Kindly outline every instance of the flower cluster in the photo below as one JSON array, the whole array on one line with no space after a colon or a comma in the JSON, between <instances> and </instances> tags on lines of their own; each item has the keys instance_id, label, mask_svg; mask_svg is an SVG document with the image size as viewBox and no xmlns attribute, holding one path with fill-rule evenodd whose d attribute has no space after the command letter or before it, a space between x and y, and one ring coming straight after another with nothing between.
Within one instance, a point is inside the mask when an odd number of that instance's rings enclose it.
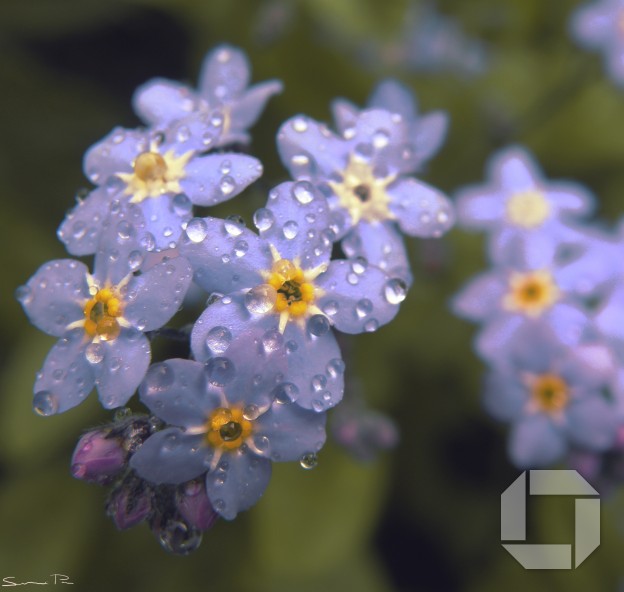
<instances>
[{"instance_id":1,"label":"flower cluster","mask_svg":"<svg viewBox=\"0 0 624 592\"><path fill-rule=\"evenodd\" d=\"M250 74L246 56L238 49L224 45L207 54L197 90L160 78L138 88L132 104L145 127L130 130L117 128L86 152L83 169L95 188L68 213L57 234L72 256L94 255L93 272L82 262L67 258L46 263L16 294L33 325L58 338L35 381L34 410L44 417L64 412L79 404L95 387L105 409L118 409L112 423L82 435L74 453L71 472L75 477L112 487L106 510L121 530L146 519L165 549L185 554L199 546L202 534L219 517L230 520L256 503L267 487L273 462L296 461L311 469L325 440L326 413L343 399L345 364L334 330L350 334L375 331L395 317L412 280L402 235L437 238L452 226L454 214L445 195L413 176L442 144L448 122L442 112L419 117L411 93L394 80L381 83L363 110L344 100L334 103L335 130L300 114L283 123L277 135L279 153L292 178L270 190L266 204L254 214L255 233L236 216L224 219L194 216L193 206L211 206L235 197L263 173L259 160L241 152L249 142L248 128L255 122L270 96L281 90L280 82L271 81L248 87ZM397 440L393 425L369 412L365 427L345 418L339 422L342 442L352 442L356 455L366 458ZM158 335L186 342L189 356L152 361L151 340ZM167 325L180 309L195 310L200 287L209 298L191 324L175 328ZM149 414L123 409L136 392Z\"/></svg>"},{"instance_id":2,"label":"flower cluster","mask_svg":"<svg viewBox=\"0 0 624 592\"><path fill-rule=\"evenodd\" d=\"M490 367L484 390L484 406L495 417L511 424L508 447L511 460L520 468L545 466L580 453L599 456L617 446L624 421L624 395L621 378L624 367L622 353L623 275L613 263L622 240L589 227L580 220L592 207L592 196L576 183L546 181L527 150L513 146L497 153L489 164L489 183L461 190L457 197L458 221L465 228L485 230L488 235L488 253L493 268L473 279L453 300L453 309L457 315L482 324L476 339L476 351Z\"/></svg>"}]
</instances>

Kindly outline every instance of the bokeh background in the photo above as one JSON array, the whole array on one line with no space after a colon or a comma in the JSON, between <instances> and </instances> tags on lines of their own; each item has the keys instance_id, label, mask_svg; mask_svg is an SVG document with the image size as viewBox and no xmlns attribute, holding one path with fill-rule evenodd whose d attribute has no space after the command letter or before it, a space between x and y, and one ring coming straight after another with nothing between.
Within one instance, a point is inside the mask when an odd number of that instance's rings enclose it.
<instances>
[{"instance_id":1,"label":"bokeh background","mask_svg":"<svg viewBox=\"0 0 624 592\"><path fill-rule=\"evenodd\" d=\"M245 48L253 64L253 81L280 78L286 91L272 100L253 133L252 153L264 161L266 174L258 184L211 215L243 214L247 222L266 198L266 189L288 177L277 159L274 137L280 122L299 112L329 121L329 102L340 95L362 105L378 80L393 75L417 91L421 110L445 109L452 119L446 143L422 177L451 194L464 184L481 182L487 157L498 148L518 142L533 151L548 177L575 179L589 186L599 198L597 223L609 227L624 210L624 95L604 75L600 57L580 50L568 36L568 20L577 0L441 0L437 3L366 0L127 0L2 0L0 7L0 174L1 232L0 521L0 579L47 581L53 573L69 574L76 590L269 592L335 592L555 590L622 590L624 538L624 498L616 493L603 498L602 546L578 569L570 572L524 571L499 544L499 494L520 474L505 458L505 428L487 417L479 405L483 366L470 349L475 328L451 316L447 301L471 275L486 267L483 238L456 230L440 241L409 241L416 281L396 321L374 334L359 336L347 343L352 388L399 424L399 446L366 464L331 442L321 452L317 469L305 471L295 464L275 467L273 480L261 502L232 523L221 521L205 535L202 547L188 558L166 555L145 525L122 533L103 515L104 490L70 477L69 458L81 430L107 420L95 397L62 416L41 419L31 412L32 382L53 340L30 326L12 294L46 260L67 256L54 233L78 191L87 185L80 166L84 151L116 125L138 126L129 103L134 88L154 75L195 83L204 52L223 41ZM574 535L572 499L531 499L529 537L540 542L570 542Z\"/></svg>"}]
</instances>

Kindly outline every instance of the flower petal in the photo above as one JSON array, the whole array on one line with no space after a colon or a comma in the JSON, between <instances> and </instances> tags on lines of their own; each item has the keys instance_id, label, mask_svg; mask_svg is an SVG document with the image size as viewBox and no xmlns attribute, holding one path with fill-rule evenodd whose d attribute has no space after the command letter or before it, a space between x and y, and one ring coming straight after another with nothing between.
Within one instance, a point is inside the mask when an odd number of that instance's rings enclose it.
<instances>
[{"instance_id":1,"label":"flower petal","mask_svg":"<svg viewBox=\"0 0 624 592\"><path fill-rule=\"evenodd\" d=\"M504 276L498 271L490 271L478 275L474 278L453 298L452 305L453 312L457 315L473 321L484 321L496 314L500 313L502 299L506 291L506 284Z\"/></svg>"},{"instance_id":2,"label":"flower petal","mask_svg":"<svg viewBox=\"0 0 624 592\"><path fill-rule=\"evenodd\" d=\"M230 121L230 130L234 130L239 132L244 131L255 124L265 107L268 100L274 95L282 92L283 88L283 84L277 80L270 80L255 85L248 89L244 94L231 104L229 113Z\"/></svg>"},{"instance_id":3,"label":"flower petal","mask_svg":"<svg viewBox=\"0 0 624 592\"><path fill-rule=\"evenodd\" d=\"M237 450L223 456L218 469L208 473L206 479L206 491L214 508L224 519L233 520L239 512L248 509L256 503L263 494L269 482L272 468L270 460L258 456L241 447Z\"/></svg>"},{"instance_id":4,"label":"flower petal","mask_svg":"<svg viewBox=\"0 0 624 592\"><path fill-rule=\"evenodd\" d=\"M314 186L307 181L283 183L271 190L265 211L270 212L274 221L268 228L260 230L260 236L278 250L281 258L291 260L297 259L302 268L307 269L314 268L327 263L331 255L333 234L328 230L329 222L329 208L326 200Z\"/></svg>"},{"instance_id":5,"label":"flower petal","mask_svg":"<svg viewBox=\"0 0 624 592\"><path fill-rule=\"evenodd\" d=\"M369 108L384 109L393 113L397 113L404 117L406 121L414 120L417 114L416 98L411 90L396 80L392 79L387 79L380 82L376 87L368 101Z\"/></svg>"},{"instance_id":6,"label":"flower petal","mask_svg":"<svg viewBox=\"0 0 624 592\"><path fill-rule=\"evenodd\" d=\"M33 404L36 411L42 415L50 415L63 412L81 403L89 394L93 388L95 379L92 367L85 357L85 347L84 332L80 330L75 330L63 337L52 347L36 380L34 387L35 398Z\"/></svg>"},{"instance_id":7,"label":"flower petal","mask_svg":"<svg viewBox=\"0 0 624 592\"><path fill-rule=\"evenodd\" d=\"M326 438L325 430L326 414L306 410L295 404L274 402L270 410L260 416L254 423L254 439L267 438L268 446L259 453L275 461L297 461L305 454L318 452L322 447Z\"/></svg>"},{"instance_id":8,"label":"flower petal","mask_svg":"<svg viewBox=\"0 0 624 592\"><path fill-rule=\"evenodd\" d=\"M614 405L608 403L598 392L587 395L584 399L569 405L566 416L566 432L570 440L584 449L603 451L613 446L615 442L617 431L621 423L621 419L615 412Z\"/></svg>"},{"instance_id":9,"label":"flower petal","mask_svg":"<svg viewBox=\"0 0 624 592\"><path fill-rule=\"evenodd\" d=\"M528 151L522 148L516 146L497 152L488 164L488 168L490 176L499 187L504 191L508 193L514 193L527 190L532 190L538 187L541 183L542 175L540 170Z\"/></svg>"},{"instance_id":10,"label":"flower petal","mask_svg":"<svg viewBox=\"0 0 624 592\"><path fill-rule=\"evenodd\" d=\"M244 52L237 48L223 43L209 52L203 62L200 73L199 84L200 93L212 106L231 101L243 92L249 83L250 75L250 68L248 60Z\"/></svg>"},{"instance_id":11,"label":"flower petal","mask_svg":"<svg viewBox=\"0 0 624 592\"><path fill-rule=\"evenodd\" d=\"M457 217L459 222L462 227L475 229L486 229L497 225L505 214L505 203L503 198L500 193L479 187L472 187L459 192L455 198Z\"/></svg>"},{"instance_id":12,"label":"flower petal","mask_svg":"<svg viewBox=\"0 0 624 592\"><path fill-rule=\"evenodd\" d=\"M105 408L110 409L125 405L132 396L145 376L151 359L151 351L149 341L142 333L134 329L122 329L121 333L115 340L103 343L104 357L102 362L93 365L94 372L96 377L96 385L101 402Z\"/></svg>"},{"instance_id":13,"label":"flower petal","mask_svg":"<svg viewBox=\"0 0 624 592\"><path fill-rule=\"evenodd\" d=\"M232 221L208 217L193 219L188 223L185 234L181 240L180 253L189 260L193 268L195 282L209 293L216 292L227 294L245 288L251 288L264 282L260 272L271 270L272 259L268 244L247 228Z\"/></svg>"},{"instance_id":14,"label":"flower petal","mask_svg":"<svg viewBox=\"0 0 624 592\"><path fill-rule=\"evenodd\" d=\"M186 166L185 177L179 182L182 189L195 205L210 206L229 200L237 195L253 182L261 176L263 170L260 161L253 157L241 154L229 153L193 157Z\"/></svg>"},{"instance_id":15,"label":"flower petal","mask_svg":"<svg viewBox=\"0 0 624 592\"><path fill-rule=\"evenodd\" d=\"M132 102L135 112L146 124L161 127L165 127L174 121L185 117L197 108L198 98L189 87L180 83L160 78L155 78L138 87L133 96Z\"/></svg>"},{"instance_id":16,"label":"flower petal","mask_svg":"<svg viewBox=\"0 0 624 592\"><path fill-rule=\"evenodd\" d=\"M213 453L212 448L203 444L203 435L188 435L178 428L172 427L152 434L133 455L130 460L130 466L143 478L155 484L167 483L176 484L188 481L202 474L208 469Z\"/></svg>"},{"instance_id":17,"label":"flower petal","mask_svg":"<svg viewBox=\"0 0 624 592\"><path fill-rule=\"evenodd\" d=\"M221 405L220 391L206 380L205 365L191 360L181 359L171 359L164 362L153 364L149 369L146 376L139 389L139 395L142 402L157 416L169 424L186 428L197 428L204 425L211 411Z\"/></svg>"},{"instance_id":18,"label":"flower petal","mask_svg":"<svg viewBox=\"0 0 624 592\"><path fill-rule=\"evenodd\" d=\"M41 266L23 287L18 290L16 295L30 320L38 329L56 337L60 337L66 333L68 325L77 321L84 320L84 305L89 297L89 290L87 282L88 268L83 263L70 259L60 259L51 261Z\"/></svg>"},{"instance_id":19,"label":"flower petal","mask_svg":"<svg viewBox=\"0 0 624 592\"><path fill-rule=\"evenodd\" d=\"M552 420L541 413L525 417L513 425L509 438L508 447L511 459L518 468L529 468L546 466L554 463L564 455L568 447L566 439L561 430L554 426Z\"/></svg>"},{"instance_id":20,"label":"flower petal","mask_svg":"<svg viewBox=\"0 0 624 592\"><path fill-rule=\"evenodd\" d=\"M390 209L396 220L403 231L411 236L426 237L439 237L451 227L454 221L454 215L452 207L447 197L436 189L424 183L412 178L404 178L391 185L388 189L388 193L391 198Z\"/></svg>"},{"instance_id":21,"label":"flower petal","mask_svg":"<svg viewBox=\"0 0 624 592\"><path fill-rule=\"evenodd\" d=\"M162 327L177 312L181 305L192 279L192 269L188 261L182 257L174 257L155 265L140 275L133 278L128 285L128 294L133 296L126 306L123 312L124 317L141 331L149 331Z\"/></svg>"},{"instance_id":22,"label":"flower petal","mask_svg":"<svg viewBox=\"0 0 624 592\"><path fill-rule=\"evenodd\" d=\"M373 331L392 320L399 310L398 302L389 291L389 284L392 280L381 270L372 266L364 268L357 261L335 260L330 263L328 270L317 278L316 285L325 292L315 302L329 317L332 323L338 330L348 333L358 333L366 331Z\"/></svg>"},{"instance_id":23,"label":"flower petal","mask_svg":"<svg viewBox=\"0 0 624 592\"><path fill-rule=\"evenodd\" d=\"M386 221L379 223L370 223L361 220L342 240L341 246L346 256L351 259L361 257L367 260L369 264L378 267L390 277L401 279L408 288L413 280L404 241L394 222Z\"/></svg>"}]
</instances>

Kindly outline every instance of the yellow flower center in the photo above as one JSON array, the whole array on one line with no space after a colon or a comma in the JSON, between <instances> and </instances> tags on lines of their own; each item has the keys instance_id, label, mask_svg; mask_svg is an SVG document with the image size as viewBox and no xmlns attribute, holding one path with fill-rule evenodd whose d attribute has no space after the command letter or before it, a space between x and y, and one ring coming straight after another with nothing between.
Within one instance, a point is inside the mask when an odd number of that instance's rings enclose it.
<instances>
[{"instance_id":1,"label":"yellow flower center","mask_svg":"<svg viewBox=\"0 0 624 592\"><path fill-rule=\"evenodd\" d=\"M180 180L186 176L185 167L195 152L190 151L177 157L172 149L163 154L158 153L158 143L152 143L150 150L140 153L133 163L133 173L118 173L118 177L127 184L124 194L132 196L131 203L138 203L149 197L156 197L166 193L181 193Z\"/></svg>"},{"instance_id":2,"label":"yellow flower center","mask_svg":"<svg viewBox=\"0 0 624 592\"><path fill-rule=\"evenodd\" d=\"M329 181L328 183L338 198L340 205L349 211L354 224L362 220L369 222L378 222L394 217L389 208L390 199L386 190L387 186L396 179L396 175L390 175L384 178L375 177L372 169L368 162L351 154L346 168L342 173L342 182Z\"/></svg>"},{"instance_id":3,"label":"yellow flower center","mask_svg":"<svg viewBox=\"0 0 624 592\"><path fill-rule=\"evenodd\" d=\"M538 317L560 299L560 292L549 271L541 270L524 273L512 273L509 280L509 290L503 299L503 308L512 312L519 312L531 317Z\"/></svg>"},{"instance_id":4,"label":"yellow flower center","mask_svg":"<svg viewBox=\"0 0 624 592\"><path fill-rule=\"evenodd\" d=\"M528 378L531 400L537 410L551 414L559 412L565 408L570 400L568 384L560 377L554 374L548 373Z\"/></svg>"},{"instance_id":5,"label":"yellow flower center","mask_svg":"<svg viewBox=\"0 0 624 592\"><path fill-rule=\"evenodd\" d=\"M508 200L506 205L507 215L509 222L515 225L526 229L530 229L538 227L546 220L550 213L550 206L543 193L537 190L527 190L512 195Z\"/></svg>"},{"instance_id":6,"label":"yellow flower center","mask_svg":"<svg viewBox=\"0 0 624 592\"><path fill-rule=\"evenodd\" d=\"M274 305L275 310L280 313L286 311L291 315L298 317L306 314L308 307L314 300L314 284L305 281L304 272L290 261L285 259L280 259L274 262L268 282L276 291L276 299Z\"/></svg>"},{"instance_id":7,"label":"yellow flower center","mask_svg":"<svg viewBox=\"0 0 624 592\"><path fill-rule=\"evenodd\" d=\"M97 291L93 298L88 301L84 308L85 321L84 322L84 330L89 337L98 337L104 341L112 341L120 334L120 327L119 318L122 314L122 302L118 295L110 288L104 288Z\"/></svg>"},{"instance_id":8,"label":"yellow flower center","mask_svg":"<svg viewBox=\"0 0 624 592\"><path fill-rule=\"evenodd\" d=\"M206 442L213 447L223 450L233 450L239 448L251 434L253 430L252 422L244 417L242 406L234 406L230 407L220 407L212 411L206 425L207 430L205 438Z\"/></svg>"}]
</instances>

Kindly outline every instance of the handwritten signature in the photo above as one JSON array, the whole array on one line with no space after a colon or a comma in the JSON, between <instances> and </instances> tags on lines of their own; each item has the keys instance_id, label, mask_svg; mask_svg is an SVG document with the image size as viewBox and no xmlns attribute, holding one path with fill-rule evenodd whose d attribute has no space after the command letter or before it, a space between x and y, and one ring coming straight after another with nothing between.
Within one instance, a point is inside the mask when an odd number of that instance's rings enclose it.
<instances>
[{"instance_id":1,"label":"handwritten signature","mask_svg":"<svg viewBox=\"0 0 624 592\"><path fill-rule=\"evenodd\" d=\"M15 581L16 580L15 576L11 576L3 577L1 587L25 586L28 585L44 585L69 584L73 585L74 584L67 575L61 574L50 574L51 581L27 581L23 582Z\"/></svg>"}]
</instances>

